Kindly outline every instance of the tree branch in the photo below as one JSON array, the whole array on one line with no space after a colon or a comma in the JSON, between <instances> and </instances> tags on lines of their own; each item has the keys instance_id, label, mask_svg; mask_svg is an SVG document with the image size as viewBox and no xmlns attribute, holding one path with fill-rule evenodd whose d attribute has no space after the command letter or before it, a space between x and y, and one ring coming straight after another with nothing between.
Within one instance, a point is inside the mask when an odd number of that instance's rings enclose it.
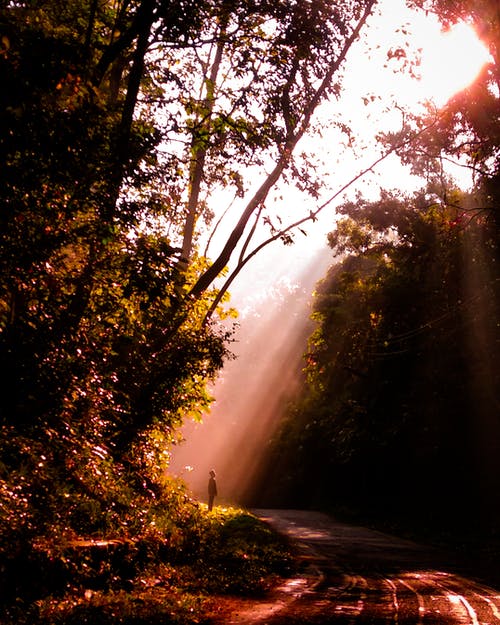
<instances>
[{"instance_id":1,"label":"tree branch","mask_svg":"<svg viewBox=\"0 0 500 625\"><path fill-rule=\"evenodd\" d=\"M328 199L308 214L295 222L276 232L270 237L262 242L250 252L244 259L241 254L238 264L226 280L218 292L203 321L203 325L207 324L232 283L247 263L258 253L264 248L275 241L281 238L289 232L310 221L316 221L318 215L323 210L351 186L371 171L392 154L415 141L418 137L432 128L438 122L435 119L430 125L422 129L414 136L398 144L393 146L378 158L374 160L372 164L363 169L339 189Z\"/></svg>"},{"instance_id":2,"label":"tree branch","mask_svg":"<svg viewBox=\"0 0 500 625\"><path fill-rule=\"evenodd\" d=\"M369 16L377 0L369 0L361 17L350 36L346 41L338 57L332 64L304 110L302 117L288 133L280 158L274 168L248 203L235 227L228 238L219 256L209 268L201 275L189 294L193 298L199 298L203 293L221 273L230 259L234 250L239 242L252 215L265 201L269 193L290 163L294 149L309 127L312 116L319 104L325 96L332 82L333 77L345 59L347 53L356 39Z\"/></svg>"}]
</instances>

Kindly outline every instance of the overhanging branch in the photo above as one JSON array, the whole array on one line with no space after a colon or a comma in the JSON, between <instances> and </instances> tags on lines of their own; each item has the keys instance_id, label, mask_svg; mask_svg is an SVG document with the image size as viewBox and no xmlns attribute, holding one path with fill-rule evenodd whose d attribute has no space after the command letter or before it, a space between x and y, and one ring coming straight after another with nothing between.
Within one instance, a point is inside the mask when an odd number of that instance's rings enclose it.
<instances>
[{"instance_id":1,"label":"overhanging branch","mask_svg":"<svg viewBox=\"0 0 500 625\"><path fill-rule=\"evenodd\" d=\"M372 170L392 154L403 148L408 146L424 133L431 129L437 122L437 118L431 124L422 129L412 137L393 146L388 150L376 159L367 167L360 171L329 198L313 211L311 211L305 216L274 233L273 235L262 242L244 257L241 255L237 265L218 292L204 319L203 324L208 323L232 283L250 260L264 248L282 237L289 232L310 221L316 221L318 215L337 198L350 187ZM256 230L254 226L251 235ZM246 243L248 246L249 238Z\"/></svg>"}]
</instances>

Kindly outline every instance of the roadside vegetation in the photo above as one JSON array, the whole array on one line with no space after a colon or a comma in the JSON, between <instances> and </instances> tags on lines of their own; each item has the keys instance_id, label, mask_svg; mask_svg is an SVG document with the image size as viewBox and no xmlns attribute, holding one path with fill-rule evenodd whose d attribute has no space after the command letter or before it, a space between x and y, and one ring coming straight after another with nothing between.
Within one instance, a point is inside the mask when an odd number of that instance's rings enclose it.
<instances>
[{"instance_id":1,"label":"roadside vegetation","mask_svg":"<svg viewBox=\"0 0 500 625\"><path fill-rule=\"evenodd\" d=\"M237 245L244 243L234 271L239 272L263 243L252 236L261 232L267 244L275 240L292 243L292 226L282 222L271 193L278 182L297 187L307 197L317 198L321 177L314 168L315 156L295 149L301 139L316 132L311 122L317 106L338 92L339 69L376 2L357 0L337 6L328 1L286 0L277 3L165 0L40 0L35 2L0 0L0 158L0 601L5 623L197 623L208 593L262 592L274 573L286 571L289 559L283 545L250 515L233 509L209 515L176 484L166 480L170 449L184 420L200 420L212 403L209 387L231 355L235 310L228 306L229 266ZM234 205L228 237L215 246L214 234L226 205ZM300 223L313 219L308 209L291 220Z\"/></svg>"},{"instance_id":2,"label":"roadside vegetation","mask_svg":"<svg viewBox=\"0 0 500 625\"><path fill-rule=\"evenodd\" d=\"M253 515L243 509L216 507L210 514L206 506L188 498L182 485L171 483L162 497L152 501L134 501L121 515L120 522L114 521L103 527L98 519L101 515L98 504L88 504L71 527L60 527L27 541L19 533L14 542L2 542L0 581L2 591L0 621L4 625L44 625L103 624L207 623L224 608L219 596L261 596L282 576L290 574L294 565L290 549L286 541ZM143 520L137 523L138 511Z\"/></svg>"}]
</instances>

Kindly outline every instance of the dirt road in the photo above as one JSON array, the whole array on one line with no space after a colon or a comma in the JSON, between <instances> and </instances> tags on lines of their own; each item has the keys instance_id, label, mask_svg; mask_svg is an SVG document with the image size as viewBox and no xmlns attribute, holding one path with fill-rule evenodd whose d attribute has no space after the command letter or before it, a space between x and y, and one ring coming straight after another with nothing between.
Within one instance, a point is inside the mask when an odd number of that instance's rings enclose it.
<instances>
[{"instance_id":1,"label":"dirt road","mask_svg":"<svg viewBox=\"0 0 500 625\"><path fill-rule=\"evenodd\" d=\"M327 515L311 512L276 510L255 510L255 514L298 542L304 573L287 582L265 601L243 603L234 606L234 612L224 621L229 625L329 625L368 625L435 625L489 625L500 624L500 592L457 571L460 564L451 556L442 554L429 548L376 531L337 522Z\"/></svg>"}]
</instances>

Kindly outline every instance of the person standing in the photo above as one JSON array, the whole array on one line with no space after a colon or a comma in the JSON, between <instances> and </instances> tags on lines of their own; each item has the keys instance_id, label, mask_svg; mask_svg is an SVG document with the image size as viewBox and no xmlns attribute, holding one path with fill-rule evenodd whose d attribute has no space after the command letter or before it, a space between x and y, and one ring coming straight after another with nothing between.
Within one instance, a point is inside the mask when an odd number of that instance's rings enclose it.
<instances>
[{"instance_id":1,"label":"person standing","mask_svg":"<svg viewBox=\"0 0 500 625\"><path fill-rule=\"evenodd\" d=\"M210 476L208 484L208 511L212 511L214 499L217 494L217 486L215 478L215 471L212 469L209 473Z\"/></svg>"}]
</instances>

